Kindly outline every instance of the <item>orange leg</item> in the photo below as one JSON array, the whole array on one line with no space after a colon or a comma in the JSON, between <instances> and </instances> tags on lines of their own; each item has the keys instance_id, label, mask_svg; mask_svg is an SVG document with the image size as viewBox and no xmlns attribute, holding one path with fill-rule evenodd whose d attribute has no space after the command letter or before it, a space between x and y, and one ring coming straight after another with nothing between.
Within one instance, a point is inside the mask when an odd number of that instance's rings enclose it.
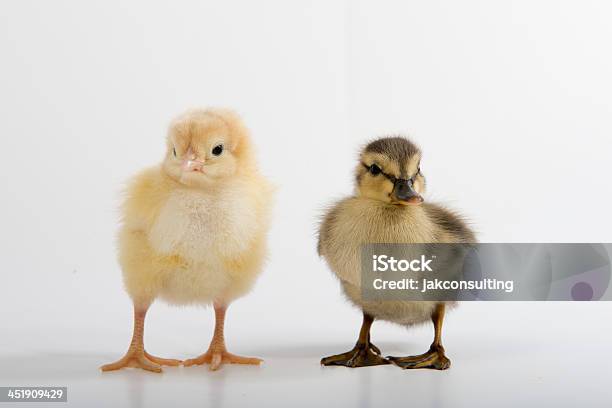
<instances>
[{"instance_id":1,"label":"orange leg","mask_svg":"<svg viewBox=\"0 0 612 408\"><path fill-rule=\"evenodd\" d=\"M192 359L185 360L183 364L187 367L195 365L209 364L209 369L213 371L218 370L224 364L235 364L258 365L264 361L258 358L237 356L228 352L225 345L224 334L224 323L226 310L227 306L214 303L215 315L215 326L213 338L206 353Z\"/></svg>"},{"instance_id":2,"label":"orange leg","mask_svg":"<svg viewBox=\"0 0 612 408\"><path fill-rule=\"evenodd\" d=\"M144 333L144 321L149 305L143 307L134 305L134 326L132 339L128 350L124 356L116 362L104 365L101 368L102 371L109 371L116 370L127 367L131 367L140 368L145 370L159 373L162 372L161 365L178 366L181 362L180 360L168 359L164 359L150 355L144 349L143 339Z\"/></svg>"}]
</instances>

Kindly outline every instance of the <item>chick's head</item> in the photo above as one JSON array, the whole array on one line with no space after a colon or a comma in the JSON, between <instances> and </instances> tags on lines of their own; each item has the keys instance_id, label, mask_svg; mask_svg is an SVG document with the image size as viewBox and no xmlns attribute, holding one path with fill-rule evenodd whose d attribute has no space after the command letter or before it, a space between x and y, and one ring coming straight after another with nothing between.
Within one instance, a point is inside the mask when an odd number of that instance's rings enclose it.
<instances>
[{"instance_id":1,"label":"chick's head","mask_svg":"<svg viewBox=\"0 0 612 408\"><path fill-rule=\"evenodd\" d=\"M366 145L360 155L360 160L356 170L356 187L358 196L379 200L389 204L398 205L420 205L423 201L422 195L425 191L425 179L420 169L421 153L418 147L406 138L400 137L385 137L373 141Z\"/></svg>"},{"instance_id":2,"label":"chick's head","mask_svg":"<svg viewBox=\"0 0 612 408\"><path fill-rule=\"evenodd\" d=\"M168 133L166 155L162 166L165 172L173 179L186 186L207 188L235 176L241 171L248 171L253 168L254 162L248 132L239 117L232 111L212 109L200 109L189 111L176 118L171 124Z\"/></svg>"}]
</instances>

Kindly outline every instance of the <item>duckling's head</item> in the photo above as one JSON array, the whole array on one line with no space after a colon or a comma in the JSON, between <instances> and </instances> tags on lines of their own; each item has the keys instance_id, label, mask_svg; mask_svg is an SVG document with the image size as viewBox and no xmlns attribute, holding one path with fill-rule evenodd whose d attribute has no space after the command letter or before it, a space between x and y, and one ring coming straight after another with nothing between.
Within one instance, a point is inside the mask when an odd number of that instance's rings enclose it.
<instances>
[{"instance_id":1,"label":"duckling's head","mask_svg":"<svg viewBox=\"0 0 612 408\"><path fill-rule=\"evenodd\" d=\"M360 155L360 161L356 170L356 187L358 196L379 200L386 203L400 206L421 204L423 200L422 195L425 191L425 179L420 170L421 152L417 146L404 137L385 137L373 141L366 145Z\"/></svg>"},{"instance_id":2,"label":"duckling's head","mask_svg":"<svg viewBox=\"0 0 612 408\"><path fill-rule=\"evenodd\" d=\"M254 161L248 132L239 117L233 111L218 109L193 109L179 116L171 123L168 133L166 155L162 166L164 170L171 178L184 185L194 187L210 187L216 183L220 183L234 176L241 170L249 171L254 165Z\"/></svg>"}]
</instances>

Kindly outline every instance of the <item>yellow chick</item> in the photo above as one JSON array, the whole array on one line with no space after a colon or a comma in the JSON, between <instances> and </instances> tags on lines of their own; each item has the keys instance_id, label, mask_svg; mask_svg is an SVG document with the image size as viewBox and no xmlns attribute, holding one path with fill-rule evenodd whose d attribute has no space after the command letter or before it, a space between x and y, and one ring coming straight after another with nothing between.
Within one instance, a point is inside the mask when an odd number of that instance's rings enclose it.
<instances>
[{"instance_id":1,"label":"yellow chick","mask_svg":"<svg viewBox=\"0 0 612 408\"><path fill-rule=\"evenodd\" d=\"M148 308L155 299L160 298L172 304L214 304L216 322L213 337L207 352L198 357L182 362L185 366L208 364L211 370L218 370L223 363L260 364L263 360L234 355L227 352L224 340L224 320L227 307L234 300L244 295L251 289L264 264L272 188L258 170L249 134L239 117L231 111L215 109L187 111L171 123L168 134L166 156L161 164L145 170L132 179L122 209L122 221L119 233L119 259L126 289L134 304L134 325L132 341L125 356L116 362L102 366L102 371L116 370L125 367L134 367L161 373L161 365L179 365L182 361L155 357L146 352L143 344L144 322Z\"/></svg>"}]
</instances>

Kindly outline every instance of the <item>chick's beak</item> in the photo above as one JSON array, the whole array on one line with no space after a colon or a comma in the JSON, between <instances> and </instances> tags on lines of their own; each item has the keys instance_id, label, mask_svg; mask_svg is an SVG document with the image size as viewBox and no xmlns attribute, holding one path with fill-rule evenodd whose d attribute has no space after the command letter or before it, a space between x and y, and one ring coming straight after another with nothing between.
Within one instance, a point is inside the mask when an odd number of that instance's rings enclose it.
<instances>
[{"instance_id":1,"label":"chick's beak","mask_svg":"<svg viewBox=\"0 0 612 408\"><path fill-rule=\"evenodd\" d=\"M405 205L416 205L420 204L424 201L422 197L414 190L412 180L397 179L394 184L392 195L393 200L400 204Z\"/></svg>"},{"instance_id":2,"label":"chick's beak","mask_svg":"<svg viewBox=\"0 0 612 408\"><path fill-rule=\"evenodd\" d=\"M204 161L201 161L196 159L190 160L191 159L187 159L183 160L181 168L183 172L203 172Z\"/></svg>"}]
</instances>

